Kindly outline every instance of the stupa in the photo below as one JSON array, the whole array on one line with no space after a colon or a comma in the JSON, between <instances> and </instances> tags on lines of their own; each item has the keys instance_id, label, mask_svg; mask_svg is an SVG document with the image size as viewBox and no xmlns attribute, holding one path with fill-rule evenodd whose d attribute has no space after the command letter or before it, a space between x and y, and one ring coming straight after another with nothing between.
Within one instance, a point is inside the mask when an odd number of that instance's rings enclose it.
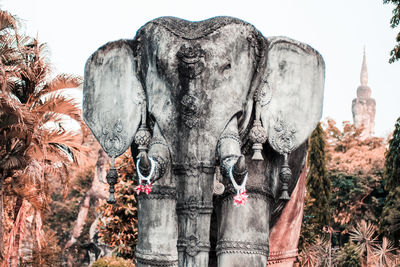
<instances>
[{"instance_id":1,"label":"stupa","mask_svg":"<svg viewBox=\"0 0 400 267\"><path fill-rule=\"evenodd\" d=\"M363 130L360 136L364 139L371 137L374 133L374 123L376 108L376 104L375 99L371 98L371 89L368 85L368 72L367 68L365 48L364 47L364 52L360 78L361 85L357 89L357 98L353 99L352 103L352 107L353 121L355 126L359 128L363 127Z\"/></svg>"}]
</instances>

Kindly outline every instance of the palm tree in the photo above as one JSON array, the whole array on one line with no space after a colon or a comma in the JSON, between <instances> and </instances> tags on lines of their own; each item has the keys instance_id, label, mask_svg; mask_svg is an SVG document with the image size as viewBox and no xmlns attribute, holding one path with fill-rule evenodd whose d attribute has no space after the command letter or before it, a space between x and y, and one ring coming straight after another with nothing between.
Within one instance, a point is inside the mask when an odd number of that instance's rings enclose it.
<instances>
[{"instance_id":1,"label":"palm tree","mask_svg":"<svg viewBox=\"0 0 400 267\"><path fill-rule=\"evenodd\" d=\"M371 223L364 221L366 220L361 220L361 222L358 222L355 227L352 227L349 232L350 238L357 246L357 250L361 259L365 262L367 266L371 266L371 261L373 261L374 256L373 254L374 248L376 244L377 238L375 235L376 231L376 226Z\"/></svg>"},{"instance_id":2,"label":"palm tree","mask_svg":"<svg viewBox=\"0 0 400 267\"><path fill-rule=\"evenodd\" d=\"M9 236L6 256L2 266L8 266L9 262L16 267L19 250L23 237L23 221L28 213L33 216L35 233L36 246L40 249L44 240L44 233L42 227L42 216L48 207L51 185L60 184L67 188L70 168L73 164L78 164L85 160L85 155L89 150L84 144L84 139L87 135L88 131L81 117L81 111L78 103L63 94L63 91L80 86L82 80L78 77L69 75L58 75L49 82L50 67L44 56L46 47L35 39L22 38L29 41L15 45L9 43L0 45L0 68L3 73L8 73L1 79L0 110L0 165L1 184L8 176L13 183L8 183L9 193L17 199L14 206L14 223ZM68 130L65 121L76 121L80 126L79 130ZM6 42L13 40L3 38L0 41ZM1 50L2 46L12 48Z\"/></svg>"},{"instance_id":3,"label":"palm tree","mask_svg":"<svg viewBox=\"0 0 400 267\"><path fill-rule=\"evenodd\" d=\"M374 255L379 267L389 267L394 266L396 258L395 251L396 249L391 241L390 241L385 237L383 237L381 245L377 245L374 251Z\"/></svg>"},{"instance_id":4,"label":"palm tree","mask_svg":"<svg viewBox=\"0 0 400 267\"><path fill-rule=\"evenodd\" d=\"M9 83L9 77L16 75L16 67L11 67L9 63L13 62L15 57L15 49L12 49L13 45L13 39L12 31L16 31L17 25L17 20L7 11L0 10L0 90L0 128L10 120L19 118L9 116L10 109L16 109L15 105L5 100L3 94ZM10 142L9 151L6 153L4 149L0 149L0 260L3 259L4 242L3 238L4 234L4 223L3 219L4 209L3 190L4 168L8 170L11 167L18 163L14 156L19 153L17 142L15 139ZM3 148L1 143L0 147Z\"/></svg>"},{"instance_id":5,"label":"palm tree","mask_svg":"<svg viewBox=\"0 0 400 267\"><path fill-rule=\"evenodd\" d=\"M299 258L300 266L307 267L317 267L315 266L321 267L330 266L329 262L329 255L330 245L329 240L317 237L313 243L305 245L300 254L298 257Z\"/></svg>"}]
</instances>

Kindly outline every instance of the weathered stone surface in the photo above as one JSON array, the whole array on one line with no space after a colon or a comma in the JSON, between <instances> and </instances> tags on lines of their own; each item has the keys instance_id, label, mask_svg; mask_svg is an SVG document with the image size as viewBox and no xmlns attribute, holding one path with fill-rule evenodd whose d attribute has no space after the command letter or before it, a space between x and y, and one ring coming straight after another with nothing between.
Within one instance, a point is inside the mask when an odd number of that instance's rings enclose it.
<instances>
[{"instance_id":1,"label":"weathered stone surface","mask_svg":"<svg viewBox=\"0 0 400 267\"><path fill-rule=\"evenodd\" d=\"M352 104L352 110L354 125L359 128L363 126L363 130L360 136L364 139L372 136L374 132L374 123L376 108L376 104L375 99L371 98L371 89L368 85L368 76L365 50L364 53L363 60L360 78L361 85L357 89L357 98L353 99Z\"/></svg>"},{"instance_id":2,"label":"weathered stone surface","mask_svg":"<svg viewBox=\"0 0 400 267\"><path fill-rule=\"evenodd\" d=\"M140 83L136 76L136 68L134 64L134 57L128 41L121 40L109 43L100 48L87 62L85 69L83 104L83 113L85 121L107 154L111 157L119 156L127 150L131 144L140 122L140 113L144 100L144 93Z\"/></svg>"},{"instance_id":3,"label":"weathered stone surface","mask_svg":"<svg viewBox=\"0 0 400 267\"><path fill-rule=\"evenodd\" d=\"M320 55L309 46L284 37L266 38L250 24L234 18L220 17L200 22L191 22L169 17L163 17L149 22L140 29L132 41L119 41L107 44L96 52L87 62L84 91L85 119L107 153L112 156L117 156L130 145L134 156L139 156L144 165L136 170L146 170L148 162L153 163L148 174L152 182L153 192L139 197L139 238L137 248L137 266L218 266L261 266L265 266L268 256L270 228L278 218L287 201L278 199L285 188L287 196L293 191L304 164L305 154L305 141L320 118L322 109L324 63ZM147 148L132 142L139 125L150 130L150 143ZM215 197L213 193L217 165L221 173L219 183L223 183L224 192ZM218 227L211 227L211 216L214 210L216 217L212 222ZM283 165L286 166L284 179L279 175ZM250 138L249 133L250 131L261 138ZM219 232L210 238L210 229Z\"/></svg>"},{"instance_id":4,"label":"weathered stone surface","mask_svg":"<svg viewBox=\"0 0 400 267\"><path fill-rule=\"evenodd\" d=\"M322 115L323 91L325 71L325 65L323 60L319 53L307 45L288 38L278 37L266 39L269 41L267 58L268 57L266 74L264 77L268 87L272 92L270 103L262 107L261 119L264 127L267 129L269 142L274 149L280 153L289 152L289 153L301 145L308 137L310 133L314 130Z\"/></svg>"}]
</instances>

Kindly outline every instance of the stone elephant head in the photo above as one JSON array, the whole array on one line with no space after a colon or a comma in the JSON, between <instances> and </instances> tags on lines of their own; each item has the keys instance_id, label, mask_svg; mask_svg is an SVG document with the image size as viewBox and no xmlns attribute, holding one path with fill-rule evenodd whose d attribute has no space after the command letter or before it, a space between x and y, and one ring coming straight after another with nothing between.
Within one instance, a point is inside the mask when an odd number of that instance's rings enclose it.
<instances>
[{"instance_id":1,"label":"stone elephant head","mask_svg":"<svg viewBox=\"0 0 400 267\"><path fill-rule=\"evenodd\" d=\"M139 178L149 182L152 188L139 196L139 238L136 253L138 266L208 266L209 250L216 250L219 266L265 266L268 253L268 235L271 222L276 218L293 189L304 163L306 141L321 117L325 66L322 57L308 45L283 37L265 38L254 26L235 18L219 17L199 22L191 22L170 17L162 17L149 22L139 29L134 39L111 42L101 47L88 59L85 70L83 113L86 122L109 157L115 158L131 147L133 155L139 159ZM217 215L218 235L216 243L210 242L210 221L213 210ZM112 193L116 173L112 171L108 176ZM234 198L247 192L243 203ZM256 224L250 220L255 217L260 218ZM243 190L247 180L247 191Z\"/></svg>"}]
</instances>

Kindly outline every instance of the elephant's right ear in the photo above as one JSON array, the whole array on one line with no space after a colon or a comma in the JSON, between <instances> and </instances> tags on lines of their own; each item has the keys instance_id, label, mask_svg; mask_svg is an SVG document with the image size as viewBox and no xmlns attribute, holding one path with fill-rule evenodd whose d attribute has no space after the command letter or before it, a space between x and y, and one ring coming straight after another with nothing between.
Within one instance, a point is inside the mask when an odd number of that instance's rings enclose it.
<instances>
[{"instance_id":1,"label":"elephant's right ear","mask_svg":"<svg viewBox=\"0 0 400 267\"><path fill-rule=\"evenodd\" d=\"M136 64L132 49L128 40L121 40L108 43L97 50L88 60L85 67L85 71L83 91L83 116L85 121L107 154L111 157L116 157L122 154L130 147L141 120L141 113L145 100L143 88L141 83L137 77Z\"/></svg>"},{"instance_id":2,"label":"elephant's right ear","mask_svg":"<svg viewBox=\"0 0 400 267\"><path fill-rule=\"evenodd\" d=\"M325 65L321 56L316 50L305 44L283 37L267 38L268 47L267 50L267 64L265 74L262 85L267 94L271 96L263 103L261 100L261 120L264 127L267 130L268 140L271 146L278 152L283 154L291 152L305 142L316 126L322 115L322 109L324 89Z\"/></svg>"}]
</instances>

